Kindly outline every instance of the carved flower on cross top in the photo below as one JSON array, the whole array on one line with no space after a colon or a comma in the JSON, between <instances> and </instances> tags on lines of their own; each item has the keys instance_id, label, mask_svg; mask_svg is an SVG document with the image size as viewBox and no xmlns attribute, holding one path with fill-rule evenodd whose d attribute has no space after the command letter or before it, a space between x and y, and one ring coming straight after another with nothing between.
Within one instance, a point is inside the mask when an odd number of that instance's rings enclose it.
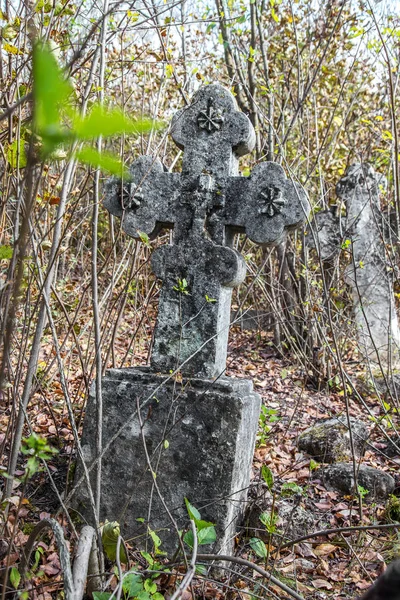
<instances>
[{"instance_id":1,"label":"carved flower on cross top","mask_svg":"<svg viewBox=\"0 0 400 600\"><path fill-rule=\"evenodd\" d=\"M275 186L271 185L264 189L261 193L259 202L261 205L258 211L259 214L265 215L270 218L274 217L277 214L281 213L282 209L286 204L286 200L283 198L281 190Z\"/></svg>"},{"instance_id":2,"label":"carved flower on cross top","mask_svg":"<svg viewBox=\"0 0 400 600\"><path fill-rule=\"evenodd\" d=\"M142 188L133 182L123 184L120 194L120 199L122 207L126 209L127 208L135 210L138 209L143 201L144 197L142 192Z\"/></svg>"},{"instance_id":3,"label":"carved flower on cross top","mask_svg":"<svg viewBox=\"0 0 400 600\"><path fill-rule=\"evenodd\" d=\"M222 114L221 110L215 108L213 98L209 98L208 102L208 106L205 111L201 111L197 119L198 126L202 129L212 132L219 130L224 122L224 118Z\"/></svg>"}]
</instances>

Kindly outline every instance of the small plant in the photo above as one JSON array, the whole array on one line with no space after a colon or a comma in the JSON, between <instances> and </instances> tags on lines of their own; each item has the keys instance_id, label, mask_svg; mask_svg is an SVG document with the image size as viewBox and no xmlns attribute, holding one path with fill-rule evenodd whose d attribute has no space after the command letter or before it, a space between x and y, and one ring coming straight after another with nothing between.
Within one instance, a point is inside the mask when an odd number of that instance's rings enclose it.
<instances>
[{"instance_id":1,"label":"small plant","mask_svg":"<svg viewBox=\"0 0 400 600\"><path fill-rule=\"evenodd\" d=\"M173 290L178 292L184 295L189 295L188 286L187 280L184 278L182 279L178 279L177 284L176 286L173 286Z\"/></svg>"},{"instance_id":2,"label":"small plant","mask_svg":"<svg viewBox=\"0 0 400 600\"><path fill-rule=\"evenodd\" d=\"M267 548L265 544L261 539L254 537L249 539L249 544L251 548L255 553L258 557L266 559L268 555L268 553Z\"/></svg>"},{"instance_id":3,"label":"small plant","mask_svg":"<svg viewBox=\"0 0 400 600\"><path fill-rule=\"evenodd\" d=\"M343 250L347 250L351 245L351 241L350 239L345 239L341 245L341 247Z\"/></svg>"},{"instance_id":4,"label":"small plant","mask_svg":"<svg viewBox=\"0 0 400 600\"><path fill-rule=\"evenodd\" d=\"M257 436L257 443L259 446L265 444L269 433L271 430L271 424L278 422L280 418L276 409L268 408L264 405L262 405L261 410L259 421L259 432Z\"/></svg>"},{"instance_id":5,"label":"small plant","mask_svg":"<svg viewBox=\"0 0 400 600\"><path fill-rule=\"evenodd\" d=\"M286 482L282 485L281 492L282 496L288 496L299 495L303 496L304 492L302 487L293 482Z\"/></svg>"},{"instance_id":6,"label":"small plant","mask_svg":"<svg viewBox=\"0 0 400 600\"><path fill-rule=\"evenodd\" d=\"M164 596L157 591L157 585L150 576L146 578L134 571L131 571L124 575L122 582L122 591L124 600L129 600L133 599L140 600L164 600ZM108 600L113 597L115 597L115 593L105 592L93 592L93 600ZM153 576L155 578L159 576L158 573Z\"/></svg>"},{"instance_id":7,"label":"small plant","mask_svg":"<svg viewBox=\"0 0 400 600\"><path fill-rule=\"evenodd\" d=\"M27 461L25 474L25 478L28 479L34 474L41 469L41 460L48 460L55 454L59 452L48 444L46 439L33 432L29 437L22 440L22 444L21 451L24 455L28 455L29 457Z\"/></svg>"},{"instance_id":8,"label":"small plant","mask_svg":"<svg viewBox=\"0 0 400 600\"><path fill-rule=\"evenodd\" d=\"M366 489L360 485L357 486L359 496L360 496L362 500L363 500L365 496L369 494L369 490Z\"/></svg>"},{"instance_id":9,"label":"small plant","mask_svg":"<svg viewBox=\"0 0 400 600\"><path fill-rule=\"evenodd\" d=\"M207 303L215 303L217 300L213 298L209 297L206 293L205 298Z\"/></svg>"},{"instance_id":10,"label":"small plant","mask_svg":"<svg viewBox=\"0 0 400 600\"><path fill-rule=\"evenodd\" d=\"M271 535L277 532L277 523L279 518L278 513L273 510L270 512L264 512L260 515L259 519L261 522L265 527L267 532Z\"/></svg>"},{"instance_id":11,"label":"small plant","mask_svg":"<svg viewBox=\"0 0 400 600\"><path fill-rule=\"evenodd\" d=\"M385 510L385 519L389 522L400 522L400 498L392 494L391 494L387 503Z\"/></svg>"},{"instance_id":12,"label":"small plant","mask_svg":"<svg viewBox=\"0 0 400 600\"><path fill-rule=\"evenodd\" d=\"M215 527L213 523L202 520L200 512L191 504L187 498L185 498L186 509L190 519L194 521L196 532L198 545L213 544L217 539ZM190 547L193 548L194 540L193 533L190 529L183 537L184 542Z\"/></svg>"}]
</instances>

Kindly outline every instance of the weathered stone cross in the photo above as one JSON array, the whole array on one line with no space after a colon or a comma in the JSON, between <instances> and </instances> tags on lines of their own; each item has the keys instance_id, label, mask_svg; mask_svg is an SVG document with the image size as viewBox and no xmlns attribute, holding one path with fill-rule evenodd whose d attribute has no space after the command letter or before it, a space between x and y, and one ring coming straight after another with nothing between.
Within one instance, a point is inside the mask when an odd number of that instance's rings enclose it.
<instances>
[{"instance_id":1,"label":"weathered stone cross","mask_svg":"<svg viewBox=\"0 0 400 600\"><path fill-rule=\"evenodd\" d=\"M124 183L114 180L109 184L105 205L112 214L122 217L122 229L131 236L139 240L145 233L153 240L164 228L174 228L173 245L162 246L153 253L152 266L156 275L163 281L152 355L153 370L165 373L179 368L183 374L201 377L215 377L225 372L232 289L243 281L247 269L244 260L232 246L235 233L245 233L254 242L261 245L271 245L278 242L288 229L295 228L304 222L309 212L308 198L302 187L286 178L282 167L275 163L261 163L254 168L250 177L240 177L238 171L238 158L252 151L255 139L254 130L248 118L237 110L234 98L229 91L217 84L202 87L196 94L190 106L179 111L172 120L171 133L173 140L184 152L181 174L165 172L160 160L144 155L131 165L132 182Z\"/></svg>"}]
</instances>

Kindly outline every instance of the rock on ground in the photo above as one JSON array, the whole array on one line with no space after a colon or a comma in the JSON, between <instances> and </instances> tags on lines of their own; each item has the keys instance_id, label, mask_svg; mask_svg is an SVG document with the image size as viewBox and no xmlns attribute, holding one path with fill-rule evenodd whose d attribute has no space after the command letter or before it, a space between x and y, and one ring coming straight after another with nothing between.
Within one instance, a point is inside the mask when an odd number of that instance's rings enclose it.
<instances>
[{"instance_id":1,"label":"rock on ground","mask_svg":"<svg viewBox=\"0 0 400 600\"><path fill-rule=\"evenodd\" d=\"M306 453L319 462L329 463L333 463L345 461L351 458L350 435L347 424L347 420L344 416L339 418L334 418L322 421L304 431L299 438L298 446L300 450ZM364 452L365 443L369 436L368 428L363 422L351 417L350 419L353 437L354 450L357 458L360 458Z\"/></svg>"},{"instance_id":2,"label":"rock on ground","mask_svg":"<svg viewBox=\"0 0 400 600\"><path fill-rule=\"evenodd\" d=\"M385 472L365 465L360 465L358 471L358 485L368 491L366 495L367 500L385 500L394 490L395 482L392 476ZM316 472L316 477L320 478L327 489L341 492L344 494L354 494L354 488L353 463L336 463L338 464L328 466L321 469Z\"/></svg>"}]
</instances>

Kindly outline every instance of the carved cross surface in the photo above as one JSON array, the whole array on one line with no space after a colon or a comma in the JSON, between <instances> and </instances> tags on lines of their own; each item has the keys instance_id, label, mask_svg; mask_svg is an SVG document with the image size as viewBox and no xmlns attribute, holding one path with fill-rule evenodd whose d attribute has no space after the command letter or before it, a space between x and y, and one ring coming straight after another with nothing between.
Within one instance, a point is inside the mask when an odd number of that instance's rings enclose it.
<instances>
[{"instance_id":1,"label":"carved cross surface","mask_svg":"<svg viewBox=\"0 0 400 600\"><path fill-rule=\"evenodd\" d=\"M173 140L184 152L181 174L166 172L158 158L143 155L131 165L132 181L128 183L114 180L108 184L105 205L112 214L121 217L123 231L138 240L144 232L153 240L163 229L173 228L173 244L159 247L152 255L152 268L162 284L151 362L154 371L166 373L179 368L184 375L210 378L221 374L225 371L232 289L244 280L246 269L245 261L233 247L235 233L244 233L255 243L266 246L278 243L288 230L296 228L306 221L310 208L306 193L300 185L286 178L283 168L275 163L267 162L256 165L250 177L239 176L237 159L253 150L255 139L254 129L248 118L238 111L232 93L217 84L202 87L194 96L191 105L178 112L172 120L171 133Z\"/></svg>"}]
</instances>

